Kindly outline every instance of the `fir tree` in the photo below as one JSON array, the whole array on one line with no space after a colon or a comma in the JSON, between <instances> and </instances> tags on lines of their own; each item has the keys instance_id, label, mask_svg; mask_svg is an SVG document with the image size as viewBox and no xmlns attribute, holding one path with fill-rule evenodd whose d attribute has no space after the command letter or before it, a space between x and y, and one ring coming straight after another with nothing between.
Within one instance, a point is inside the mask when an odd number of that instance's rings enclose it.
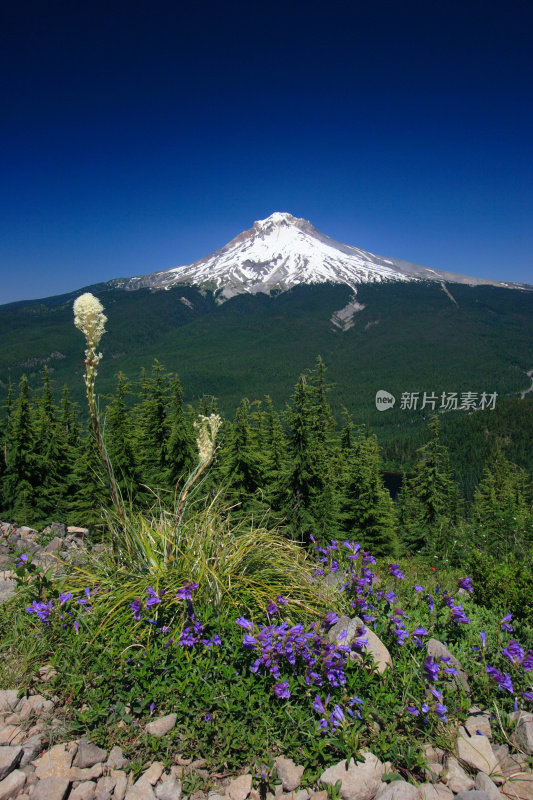
<instances>
[{"instance_id":1,"label":"fir tree","mask_svg":"<svg viewBox=\"0 0 533 800\"><path fill-rule=\"evenodd\" d=\"M174 488L186 479L195 464L197 455L194 433L189 417L185 413L183 407L183 393L179 378L176 374L173 380L171 389L172 395L172 403L168 421L170 428L170 434L167 445L167 468L166 485L170 488Z\"/></svg>"},{"instance_id":2,"label":"fir tree","mask_svg":"<svg viewBox=\"0 0 533 800\"><path fill-rule=\"evenodd\" d=\"M131 416L126 401L129 390L129 384L123 373L119 371L115 393L107 410L106 421L106 434L105 438L107 451L113 470L117 485L123 498L132 499L138 487L139 478L132 438L132 427Z\"/></svg>"},{"instance_id":3,"label":"fir tree","mask_svg":"<svg viewBox=\"0 0 533 800\"><path fill-rule=\"evenodd\" d=\"M168 434L167 407L168 403L168 377L157 360L153 366L150 378L143 372L141 380L141 401L137 423L137 444L139 459L141 482L154 489L166 486L167 470L167 450L166 445Z\"/></svg>"},{"instance_id":4,"label":"fir tree","mask_svg":"<svg viewBox=\"0 0 533 800\"><path fill-rule=\"evenodd\" d=\"M6 466L3 482L4 504L18 524L31 524L36 517L35 510L35 501L40 479L39 460L36 453L36 441L37 437L31 408L27 378L23 374L19 387L19 394L12 415L12 422L9 426L7 441L7 453Z\"/></svg>"}]
</instances>

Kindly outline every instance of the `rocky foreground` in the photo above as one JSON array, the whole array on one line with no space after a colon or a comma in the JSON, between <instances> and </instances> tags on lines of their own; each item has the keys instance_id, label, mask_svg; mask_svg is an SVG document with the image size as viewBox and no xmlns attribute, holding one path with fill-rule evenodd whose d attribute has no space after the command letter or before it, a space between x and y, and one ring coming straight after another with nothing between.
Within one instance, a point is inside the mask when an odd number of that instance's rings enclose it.
<instances>
[{"instance_id":1,"label":"rocky foreground","mask_svg":"<svg viewBox=\"0 0 533 800\"><path fill-rule=\"evenodd\" d=\"M35 676L33 692L23 694L15 687L0 688L0 800L135 800L185 800L184 786L211 787L207 790L188 793L189 800L323 800L339 789L343 800L504 800L533 800L533 775L528 758L533 756L533 714L518 711L510 716L514 726L505 745L493 743L492 725L497 722L488 711L473 705L466 723L456 733L452 752L447 752L428 743L423 745L426 756L425 782L416 784L403 780L391 763L383 763L369 751L362 754L363 761L342 761L324 771L316 784L310 786L303 767L281 756L275 760L275 773L266 779L249 771L240 776L210 775L203 759L184 758L178 753L174 754L170 769L155 761L140 776L134 775L119 746L115 746L108 752L84 738L71 740L59 699L47 691L48 683L56 674L51 665L43 665ZM84 546L87 530L56 524L44 534L0 522L0 603L8 600L16 591L14 575L9 569L14 553L33 553L35 562L47 567L61 551L72 559ZM177 714L152 719L145 727L145 732L161 740L177 725ZM386 661L386 648L377 640L375 657Z\"/></svg>"}]
</instances>

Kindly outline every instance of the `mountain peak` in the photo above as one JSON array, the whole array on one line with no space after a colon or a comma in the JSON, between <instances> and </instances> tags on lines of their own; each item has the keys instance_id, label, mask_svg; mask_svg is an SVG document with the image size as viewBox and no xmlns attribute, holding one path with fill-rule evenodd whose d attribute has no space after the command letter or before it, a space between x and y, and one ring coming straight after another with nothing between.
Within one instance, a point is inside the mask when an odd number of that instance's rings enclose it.
<instances>
[{"instance_id":1,"label":"mountain peak","mask_svg":"<svg viewBox=\"0 0 533 800\"><path fill-rule=\"evenodd\" d=\"M376 282L429 280L442 282L446 281L475 284L491 282L427 268L396 259L382 257L353 246L341 243L322 233L306 220L285 212L276 211L266 218L254 222L253 227L239 234L219 250L193 263L114 283L124 288L133 289L148 287L155 289L167 289L178 284L203 285L216 292L220 303L236 294L278 291L286 291L299 284L340 283L348 285L356 292L358 284Z\"/></svg>"}]
</instances>

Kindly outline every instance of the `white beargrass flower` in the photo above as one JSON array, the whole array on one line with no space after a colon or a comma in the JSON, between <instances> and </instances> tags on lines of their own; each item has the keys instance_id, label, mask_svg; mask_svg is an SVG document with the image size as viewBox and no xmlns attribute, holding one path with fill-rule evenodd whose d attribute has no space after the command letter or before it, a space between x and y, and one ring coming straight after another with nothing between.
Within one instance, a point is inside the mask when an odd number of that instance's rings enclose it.
<instances>
[{"instance_id":1,"label":"white beargrass flower","mask_svg":"<svg viewBox=\"0 0 533 800\"><path fill-rule=\"evenodd\" d=\"M85 351L86 374L85 380L88 391L92 391L97 373L97 367L102 357L102 353L97 353L97 348L102 336L105 332L105 323L107 319L103 312L103 306L97 298L90 293L85 293L74 301L74 324L85 335L87 347Z\"/></svg>"},{"instance_id":2,"label":"white beargrass flower","mask_svg":"<svg viewBox=\"0 0 533 800\"><path fill-rule=\"evenodd\" d=\"M213 459L216 448L216 435L222 423L220 416L212 413L210 416L199 415L199 421L193 423L198 430L197 443L200 464L207 463Z\"/></svg>"}]
</instances>

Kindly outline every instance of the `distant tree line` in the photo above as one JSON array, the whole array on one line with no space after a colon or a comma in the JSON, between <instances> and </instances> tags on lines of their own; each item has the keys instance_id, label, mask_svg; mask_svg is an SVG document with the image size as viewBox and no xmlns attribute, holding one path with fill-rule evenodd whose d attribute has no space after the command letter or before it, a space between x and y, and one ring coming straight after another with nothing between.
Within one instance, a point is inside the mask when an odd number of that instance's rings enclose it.
<instances>
[{"instance_id":1,"label":"distant tree line","mask_svg":"<svg viewBox=\"0 0 533 800\"><path fill-rule=\"evenodd\" d=\"M532 476L507 460L503 447L495 445L468 508L451 471L448 449L442 444L439 417L432 418L426 440L415 453L414 466L395 503L383 483L381 455L376 436L366 427L356 426L346 411L342 426L337 426L327 399L330 387L321 358L314 369L300 376L284 412L277 412L268 396L264 402L242 400L232 421L223 421L216 460L202 484L202 492L210 495L222 489L230 502L233 515L253 515L257 520L270 511L290 537L306 542L355 539L378 555L416 553L457 555L466 541L504 554L533 544ZM102 524L102 510L112 504L102 465L88 423L82 423L65 387L60 405L53 401L50 377L45 368L41 389L32 396L24 375L15 393L11 386L0 422L0 515L4 519L37 527L55 520L97 527ZM184 407L180 380L156 362L148 375L144 370L134 388L120 372L113 395L102 402L101 414L107 451L123 498L137 507L148 507L159 501L171 505L178 488L193 468L197 458L195 421L198 414L217 413L215 398L204 398L197 408Z\"/></svg>"}]
</instances>

